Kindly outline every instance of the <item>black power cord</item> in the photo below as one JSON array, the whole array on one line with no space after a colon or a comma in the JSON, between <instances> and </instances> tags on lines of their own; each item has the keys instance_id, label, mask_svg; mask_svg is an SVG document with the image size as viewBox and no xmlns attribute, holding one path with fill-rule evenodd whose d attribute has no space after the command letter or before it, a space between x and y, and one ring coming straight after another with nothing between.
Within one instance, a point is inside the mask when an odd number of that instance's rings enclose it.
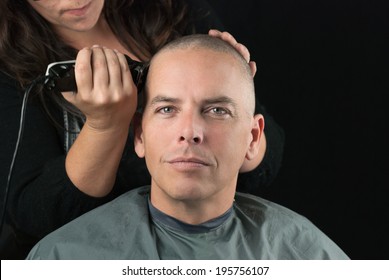
<instances>
[{"instance_id":1,"label":"black power cord","mask_svg":"<svg viewBox=\"0 0 389 280\"><path fill-rule=\"evenodd\" d=\"M31 90L37 85L47 80L48 76L40 76L33 81L26 89L24 93L21 109L19 127L18 134L13 155L9 169L5 191L2 211L0 221L0 235L3 231L3 227L5 222L5 217L8 199L9 192L12 176L13 171L17 156L22 139L24 129L25 117L26 113L27 103Z\"/></svg>"}]
</instances>

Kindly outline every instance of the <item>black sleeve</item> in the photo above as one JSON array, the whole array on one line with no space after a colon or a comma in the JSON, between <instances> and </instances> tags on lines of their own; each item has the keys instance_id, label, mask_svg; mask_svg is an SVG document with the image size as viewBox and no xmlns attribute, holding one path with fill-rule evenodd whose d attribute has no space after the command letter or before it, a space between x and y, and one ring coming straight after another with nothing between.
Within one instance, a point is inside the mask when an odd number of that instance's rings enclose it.
<instances>
[{"instance_id":1,"label":"black sleeve","mask_svg":"<svg viewBox=\"0 0 389 280\"><path fill-rule=\"evenodd\" d=\"M65 153L56 127L38 103L29 101L27 106L22 141L17 155L8 191L6 188L11 161L14 151L19 128L20 116L22 101L21 93L14 81L0 74L0 127L2 138L2 145L0 145L0 175L1 195L0 200L2 212L6 201L5 214L6 224L4 228L9 229L8 233L22 243L31 242L31 244L25 244L27 248L40 238L78 216L102 203L101 199L89 197L77 189L67 176L65 169ZM3 246L11 243L5 229L1 234L0 251L2 257L7 254Z\"/></svg>"},{"instance_id":2,"label":"black sleeve","mask_svg":"<svg viewBox=\"0 0 389 280\"><path fill-rule=\"evenodd\" d=\"M268 114L263 106L257 102L256 107L256 112L263 114L265 121L265 132L267 143L266 151L263 159L259 166L250 172L244 173L240 173L238 179L238 190L242 192L246 192L257 195L261 194L264 188L268 187L273 181L277 175L280 168L281 168L283 155L285 138L284 131L276 122L273 117Z\"/></svg>"}]
</instances>

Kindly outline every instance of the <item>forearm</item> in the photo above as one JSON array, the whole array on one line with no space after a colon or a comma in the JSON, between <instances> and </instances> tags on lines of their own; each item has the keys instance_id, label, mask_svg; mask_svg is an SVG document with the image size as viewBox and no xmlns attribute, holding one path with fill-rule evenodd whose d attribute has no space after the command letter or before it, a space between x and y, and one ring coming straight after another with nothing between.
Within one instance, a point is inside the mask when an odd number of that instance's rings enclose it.
<instances>
[{"instance_id":1,"label":"forearm","mask_svg":"<svg viewBox=\"0 0 389 280\"><path fill-rule=\"evenodd\" d=\"M136 109L137 101L137 90L132 78L125 56L113 50L102 47L95 46L83 49L78 53L75 68L75 75L77 83L77 94L62 93L64 97L84 114L86 121L80 133L68 153L65 164L67 175L78 189L88 195L96 197L102 197L106 195L112 190L129 131L130 123Z\"/></svg>"},{"instance_id":2,"label":"forearm","mask_svg":"<svg viewBox=\"0 0 389 280\"><path fill-rule=\"evenodd\" d=\"M127 139L129 128L123 127L102 132L85 125L81 131L78 137L67 155L65 165L68 176L73 183L79 190L88 195L96 197L101 197L106 195L111 191L115 181L117 171Z\"/></svg>"}]
</instances>

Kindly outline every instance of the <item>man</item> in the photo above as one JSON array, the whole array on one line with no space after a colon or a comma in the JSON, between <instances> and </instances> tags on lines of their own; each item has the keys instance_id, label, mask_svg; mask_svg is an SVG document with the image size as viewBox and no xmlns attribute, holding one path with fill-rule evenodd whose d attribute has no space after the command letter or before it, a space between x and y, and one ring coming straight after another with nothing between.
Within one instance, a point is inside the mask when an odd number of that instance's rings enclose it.
<instances>
[{"instance_id":1,"label":"man","mask_svg":"<svg viewBox=\"0 0 389 280\"><path fill-rule=\"evenodd\" d=\"M264 120L261 114L254 115L255 94L251 71L246 61L231 47L220 40L204 35L195 35L179 39L163 48L151 61L146 84L144 105L142 117L135 122L135 149L139 157L144 157L152 178L151 185L128 192L114 201L88 213L49 235L36 245L29 255L30 259L348 259L342 250L305 218L283 207L254 196L236 193L237 175L243 163L257 160L264 127Z\"/></svg>"}]
</instances>

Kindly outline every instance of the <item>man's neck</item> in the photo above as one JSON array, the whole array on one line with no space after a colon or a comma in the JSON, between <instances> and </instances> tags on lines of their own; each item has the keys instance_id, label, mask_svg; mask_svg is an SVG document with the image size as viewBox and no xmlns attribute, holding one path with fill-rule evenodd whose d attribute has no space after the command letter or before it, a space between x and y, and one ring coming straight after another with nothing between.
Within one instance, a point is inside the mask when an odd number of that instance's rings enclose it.
<instances>
[{"instance_id":1,"label":"man's neck","mask_svg":"<svg viewBox=\"0 0 389 280\"><path fill-rule=\"evenodd\" d=\"M154 207L165 214L170 216L182 222L192 225L198 225L209 221L222 215L231 208L234 200L235 190L235 186L232 190L228 188L223 189L212 196L205 199L185 200L178 200L171 197L164 192L159 187L151 186L151 202Z\"/></svg>"},{"instance_id":2,"label":"man's neck","mask_svg":"<svg viewBox=\"0 0 389 280\"><path fill-rule=\"evenodd\" d=\"M161 224L173 229L191 234L202 233L206 233L213 230L217 228L226 222L231 216L233 212L233 208L231 206L224 214L206 222L194 225L183 222L160 211L152 205L150 201L148 201L148 206L150 214L154 222Z\"/></svg>"}]
</instances>

